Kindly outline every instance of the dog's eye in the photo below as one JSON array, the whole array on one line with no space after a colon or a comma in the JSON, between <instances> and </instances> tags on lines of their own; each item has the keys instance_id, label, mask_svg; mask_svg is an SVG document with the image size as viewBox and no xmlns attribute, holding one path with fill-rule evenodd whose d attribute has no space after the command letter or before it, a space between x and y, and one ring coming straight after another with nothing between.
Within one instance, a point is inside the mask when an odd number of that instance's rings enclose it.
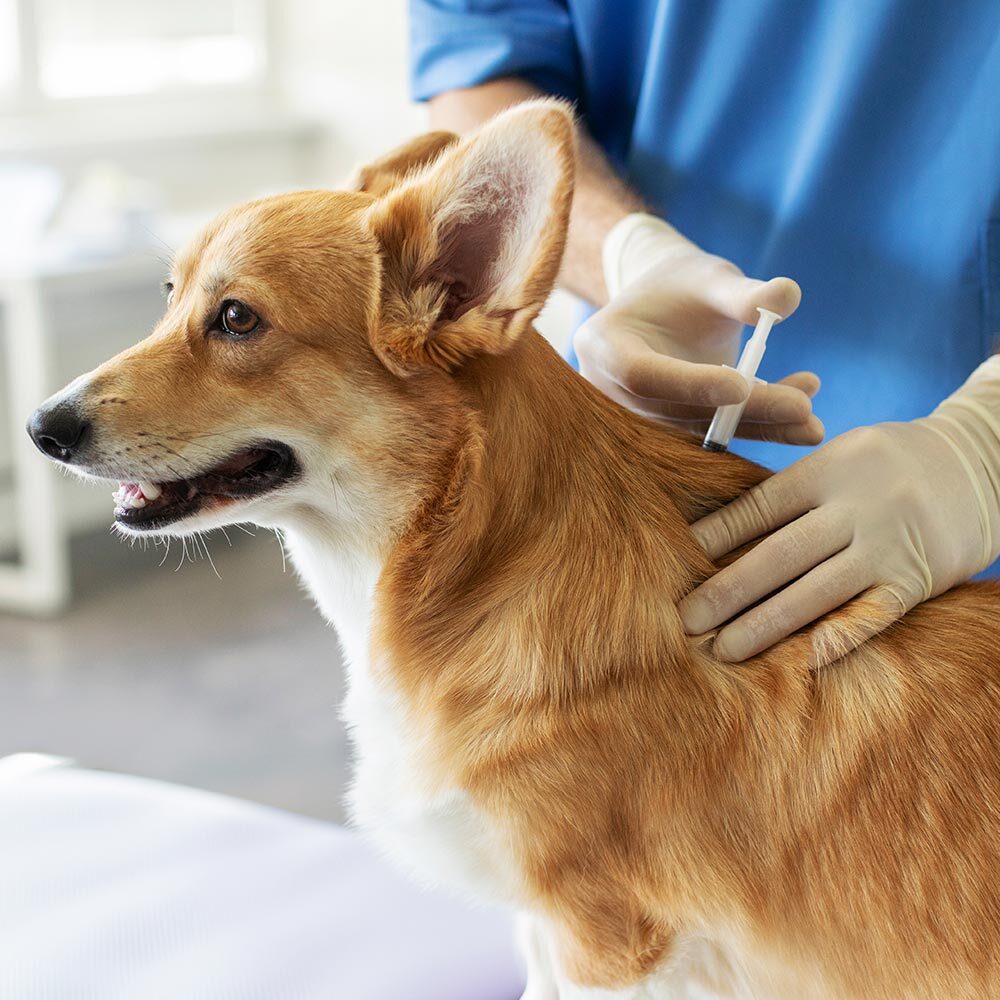
<instances>
[{"instance_id":1,"label":"dog's eye","mask_svg":"<svg viewBox=\"0 0 1000 1000\"><path fill-rule=\"evenodd\" d=\"M260 322L259 318L248 306L237 300L229 300L224 302L220 313L220 322L222 330L233 337L245 337L253 333L257 328Z\"/></svg>"}]
</instances>

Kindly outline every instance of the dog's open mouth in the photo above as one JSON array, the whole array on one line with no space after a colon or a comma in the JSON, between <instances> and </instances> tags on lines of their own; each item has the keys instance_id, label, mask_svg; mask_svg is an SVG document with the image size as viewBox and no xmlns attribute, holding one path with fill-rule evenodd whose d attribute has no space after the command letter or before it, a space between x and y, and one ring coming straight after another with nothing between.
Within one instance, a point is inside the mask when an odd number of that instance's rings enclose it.
<instances>
[{"instance_id":1,"label":"dog's open mouth","mask_svg":"<svg viewBox=\"0 0 1000 1000\"><path fill-rule=\"evenodd\" d=\"M115 504L114 518L119 524L137 529L151 529L160 528L208 508L257 497L290 482L298 473L298 465L291 449L278 442L266 442L243 449L212 468L194 477L164 482L122 482L113 497Z\"/></svg>"}]
</instances>

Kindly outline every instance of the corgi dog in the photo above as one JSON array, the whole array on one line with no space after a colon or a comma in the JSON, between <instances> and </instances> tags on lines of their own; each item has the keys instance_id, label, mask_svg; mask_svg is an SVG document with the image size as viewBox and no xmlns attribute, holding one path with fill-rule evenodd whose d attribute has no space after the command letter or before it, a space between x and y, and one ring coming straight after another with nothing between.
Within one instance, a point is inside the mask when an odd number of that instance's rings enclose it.
<instances>
[{"instance_id":1,"label":"corgi dog","mask_svg":"<svg viewBox=\"0 0 1000 1000\"><path fill-rule=\"evenodd\" d=\"M573 188L574 122L559 103L540 101L510 109L467 138L432 132L360 170L350 190L300 192L247 203L220 216L174 262L165 314L149 337L49 398L31 418L28 430L43 453L86 476L120 481L113 518L123 535L180 536L242 521L278 528L301 576L339 635L350 667L346 711L360 758L350 800L355 822L413 874L517 909L528 967L527 1000L628 1000L714 996L780 1000L983 1000L1000 996L1000 658L995 634L1000 592L993 584L965 585L924 604L825 671L811 671L809 637L800 633L740 666L715 660L710 637L685 636L676 603L716 569L687 526L765 478L766 470L627 413L573 372L532 327L559 271ZM872 623L863 597L827 618L845 633Z\"/></svg>"}]
</instances>

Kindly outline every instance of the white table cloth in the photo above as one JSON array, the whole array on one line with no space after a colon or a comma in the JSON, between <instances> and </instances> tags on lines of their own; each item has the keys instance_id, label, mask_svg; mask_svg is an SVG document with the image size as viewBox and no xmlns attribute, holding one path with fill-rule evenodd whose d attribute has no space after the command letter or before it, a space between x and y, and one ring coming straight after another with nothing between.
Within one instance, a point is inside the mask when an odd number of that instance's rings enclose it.
<instances>
[{"instance_id":1,"label":"white table cloth","mask_svg":"<svg viewBox=\"0 0 1000 1000\"><path fill-rule=\"evenodd\" d=\"M517 1000L522 984L507 914L470 908L452 899L415 888L350 833L324 823L213 794L142 779L61 766L26 754L0 761L0 1000Z\"/></svg>"}]
</instances>

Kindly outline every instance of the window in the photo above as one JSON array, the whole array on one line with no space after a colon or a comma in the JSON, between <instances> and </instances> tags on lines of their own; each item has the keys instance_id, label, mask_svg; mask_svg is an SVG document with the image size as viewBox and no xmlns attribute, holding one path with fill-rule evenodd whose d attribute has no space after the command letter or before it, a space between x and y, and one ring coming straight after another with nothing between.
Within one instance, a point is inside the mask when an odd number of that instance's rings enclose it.
<instances>
[{"instance_id":1,"label":"window","mask_svg":"<svg viewBox=\"0 0 1000 1000\"><path fill-rule=\"evenodd\" d=\"M168 4L160 0L0 0L0 94L16 103L19 93L46 102L133 96L182 94L203 88L250 86L262 83L267 71L267 0L174 0Z\"/></svg>"},{"instance_id":2,"label":"window","mask_svg":"<svg viewBox=\"0 0 1000 1000\"><path fill-rule=\"evenodd\" d=\"M19 76L19 51L17 27L17 9L15 0L0 0L0 98L9 97L14 90Z\"/></svg>"}]
</instances>

